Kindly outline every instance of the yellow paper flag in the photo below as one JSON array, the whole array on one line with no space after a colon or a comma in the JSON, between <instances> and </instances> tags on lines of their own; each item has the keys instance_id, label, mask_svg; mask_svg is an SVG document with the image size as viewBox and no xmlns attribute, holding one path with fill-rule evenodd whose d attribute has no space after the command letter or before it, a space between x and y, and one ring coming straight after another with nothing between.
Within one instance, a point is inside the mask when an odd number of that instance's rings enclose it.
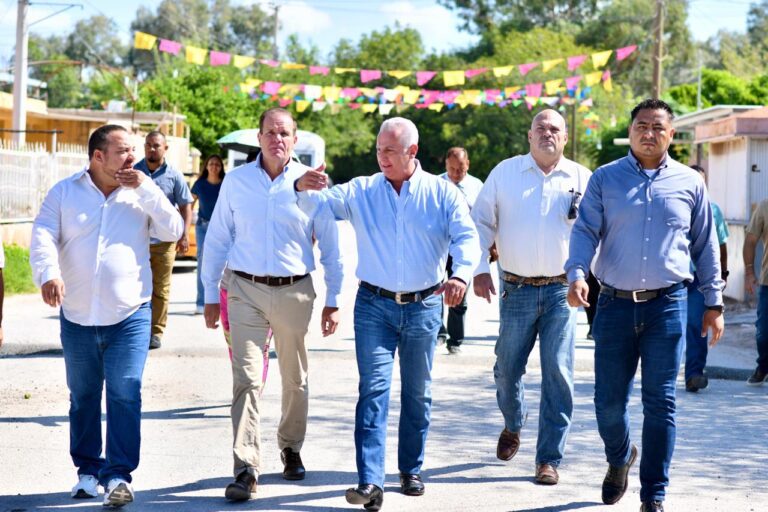
<instances>
[{"instance_id":1,"label":"yellow paper flag","mask_svg":"<svg viewBox=\"0 0 768 512\"><path fill-rule=\"evenodd\" d=\"M512 87L508 87L504 89L505 96L508 98L519 92L522 89L518 86L514 86Z\"/></svg>"},{"instance_id":2,"label":"yellow paper flag","mask_svg":"<svg viewBox=\"0 0 768 512\"><path fill-rule=\"evenodd\" d=\"M602 84L605 91L610 92L612 92L613 88L612 87L612 80L609 76L608 78L604 80Z\"/></svg>"},{"instance_id":3,"label":"yellow paper flag","mask_svg":"<svg viewBox=\"0 0 768 512\"><path fill-rule=\"evenodd\" d=\"M585 73L584 78L586 86L590 87L600 82L601 81L602 73L600 70L595 72L586 74Z\"/></svg>"},{"instance_id":4,"label":"yellow paper flag","mask_svg":"<svg viewBox=\"0 0 768 512\"><path fill-rule=\"evenodd\" d=\"M378 104L370 103L366 103L361 105L360 109L365 113L372 113L378 110L379 105Z\"/></svg>"},{"instance_id":5,"label":"yellow paper flag","mask_svg":"<svg viewBox=\"0 0 768 512\"><path fill-rule=\"evenodd\" d=\"M511 66L496 67L492 68L493 73L495 77L499 78L504 76L508 76L514 68L514 66L509 65Z\"/></svg>"},{"instance_id":6,"label":"yellow paper flag","mask_svg":"<svg viewBox=\"0 0 768 512\"><path fill-rule=\"evenodd\" d=\"M564 60L563 58L560 58L551 60L543 61L542 64L542 69L544 73L548 72L549 71L559 64L563 62Z\"/></svg>"},{"instance_id":7,"label":"yellow paper flag","mask_svg":"<svg viewBox=\"0 0 768 512\"><path fill-rule=\"evenodd\" d=\"M592 58L593 68L598 69L604 67L607 63L613 51L614 50L608 50L598 53L592 54Z\"/></svg>"},{"instance_id":8,"label":"yellow paper flag","mask_svg":"<svg viewBox=\"0 0 768 512\"><path fill-rule=\"evenodd\" d=\"M415 104L418 100L420 96L420 91L416 90L410 90L403 93L403 103L411 105Z\"/></svg>"},{"instance_id":9,"label":"yellow paper flag","mask_svg":"<svg viewBox=\"0 0 768 512\"><path fill-rule=\"evenodd\" d=\"M339 100L339 94L341 94L341 89L334 86L328 87L323 87L323 96L325 96L325 101L332 103Z\"/></svg>"},{"instance_id":10,"label":"yellow paper flag","mask_svg":"<svg viewBox=\"0 0 768 512\"><path fill-rule=\"evenodd\" d=\"M250 66L255 62L255 58L251 57L244 56L238 55L234 55L232 59L232 64L239 69L243 69Z\"/></svg>"},{"instance_id":11,"label":"yellow paper flag","mask_svg":"<svg viewBox=\"0 0 768 512\"><path fill-rule=\"evenodd\" d=\"M430 110L434 111L439 112L444 108L444 104L442 103L433 103L426 107Z\"/></svg>"},{"instance_id":12,"label":"yellow paper flag","mask_svg":"<svg viewBox=\"0 0 768 512\"><path fill-rule=\"evenodd\" d=\"M401 79L406 77L412 74L412 72L411 71L401 70L390 70L392 71L387 71L387 74L397 79Z\"/></svg>"},{"instance_id":13,"label":"yellow paper flag","mask_svg":"<svg viewBox=\"0 0 768 512\"><path fill-rule=\"evenodd\" d=\"M285 62L281 64L282 69L291 70L297 70L304 69L307 67L305 64L293 63L289 62Z\"/></svg>"},{"instance_id":14,"label":"yellow paper flag","mask_svg":"<svg viewBox=\"0 0 768 512\"><path fill-rule=\"evenodd\" d=\"M351 73L357 72L359 70L356 68L347 68L337 67L333 69L336 74Z\"/></svg>"},{"instance_id":15,"label":"yellow paper flag","mask_svg":"<svg viewBox=\"0 0 768 512\"><path fill-rule=\"evenodd\" d=\"M300 113L304 112L311 104L311 102L306 100L297 100L295 104L297 112Z\"/></svg>"},{"instance_id":16,"label":"yellow paper flag","mask_svg":"<svg viewBox=\"0 0 768 512\"><path fill-rule=\"evenodd\" d=\"M137 31L135 32L134 45L135 49L150 50L154 47L157 37L153 35Z\"/></svg>"},{"instance_id":17,"label":"yellow paper flag","mask_svg":"<svg viewBox=\"0 0 768 512\"><path fill-rule=\"evenodd\" d=\"M552 96L556 95L560 88L561 82L562 84L562 79L558 79L545 82L545 88L547 96Z\"/></svg>"},{"instance_id":18,"label":"yellow paper flag","mask_svg":"<svg viewBox=\"0 0 768 512\"><path fill-rule=\"evenodd\" d=\"M463 85L465 82L465 75L463 70L456 71L444 71L443 73L444 85L447 87L458 85Z\"/></svg>"},{"instance_id":19,"label":"yellow paper flag","mask_svg":"<svg viewBox=\"0 0 768 512\"><path fill-rule=\"evenodd\" d=\"M186 62L201 65L205 64L205 60L207 53L207 49L204 49L191 46L186 46Z\"/></svg>"}]
</instances>

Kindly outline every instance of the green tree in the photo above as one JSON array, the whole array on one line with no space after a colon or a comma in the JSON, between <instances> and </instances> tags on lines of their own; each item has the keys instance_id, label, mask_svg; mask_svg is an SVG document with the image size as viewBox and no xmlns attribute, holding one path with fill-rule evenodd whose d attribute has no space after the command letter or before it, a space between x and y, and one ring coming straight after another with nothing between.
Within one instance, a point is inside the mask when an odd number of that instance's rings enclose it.
<instances>
[{"instance_id":1,"label":"green tree","mask_svg":"<svg viewBox=\"0 0 768 512\"><path fill-rule=\"evenodd\" d=\"M85 62L113 66L119 66L125 57L127 49L118 36L119 28L113 20L101 15L96 15L87 19L78 21L71 32L66 38L66 42L63 53L73 60L80 60Z\"/></svg>"},{"instance_id":2,"label":"green tree","mask_svg":"<svg viewBox=\"0 0 768 512\"><path fill-rule=\"evenodd\" d=\"M504 29L527 30L536 27L549 27L570 24L580 25L593 18L598 6L597 0L438 0L438 3L456 11L464 23L463 28L471 32L482 33L496 27Z\"/></svg>"}]
</instances>

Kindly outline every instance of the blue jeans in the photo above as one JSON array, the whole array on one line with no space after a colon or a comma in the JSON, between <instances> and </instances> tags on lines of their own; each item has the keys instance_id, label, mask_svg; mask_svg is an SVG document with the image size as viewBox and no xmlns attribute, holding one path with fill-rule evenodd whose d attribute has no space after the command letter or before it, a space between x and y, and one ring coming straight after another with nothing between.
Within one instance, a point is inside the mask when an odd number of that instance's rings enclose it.
<instances>
[{"instance_id":1,"label":"blue jeans","mask_svg":"<svg viewBox=\"0 0 768 512\"><path fill-rule=\"evenodd\" d=\"M758 293L758 301L756 327L756 341L758 356L757 361L757 365L763 372L768 372L768 286L760 285Z\"/></svg>"},{"instance_id":2,"label":"blue jeans","mask_svg":"<svg viewBox=\"0 0 768 512\"><path fill-rule=\"evenodd\" d=\"M203 219L198 219L195 227L195 231L197 252L197 285L196 306L204 306L205 302L204 297L204 289L201 277L201 271L203 262L204 244L209 222Z\"/></svg>"},{"instance_id":3,"label":"blue jeans","mask_svg":"<svg viewBox=\"0 0 768 512\"><path fill-rule=\"evenodd\" d=\"M79 475L94 475L103 486L116 476L131 482L131 472L138 466L140 449L141 390L143 372L148 350L151 322L151 303L145 303L129 317L117 324L106 326L83 326L66 320L63 310L60 315L61 335L67 382L70 393L70 453ZM101 404L102 389L106 381L106 458L102 457Z\"/></svg>"},{"instance_id":4,"label":"blue jeans","mask_svg":"<svg viewBox=\"0 0 768 512\"><path fill-rule=\"evenodd\" d=\"M605 294L600 295L593 330L595 342L595 406L599 432L604 443L608 464L615 466L625 465L629 460L631 447L627 406L639 360L642 360L641 387L644 419L642 433L642 456L640 465L641 501L663 500L669 480L669 467L674 449L676 433L675 420L675 384L681 358L687 313L687 288L683 287L641 304L627 299L612 298Z\"/></svg>"},{"instance_id":5,"label":"blue jeans","mask_svg":"<svg viewBox=\"0 0 768 512\"><path fill-rule=\"evenodd\" d=\"M526 365L538 333L542 380L536 463L546 463L557 467L562 460L567 436L570 427L573 408L573 382L575 341L576 309L569 307L566 300L568 287L558 283L542 286L519 285L503 281L500 303L500 331L495 350L496 358L494 373L497 390L497 403L503 415L506 429L518 433L526 422L527 414L522 378L526 371Z\"/></svg>"},{"instance_id":6,"label":"blue jeans","mask_svg":"<svg viewBox=\"0 0 768 512\"><path fill-rule=\"evenodd\" d=\"M696 276L694 281L688 285L687 296L687 319L686 338L685 361L685 381L696 375L703 375L704 373L708 351L708 336L701 336L702 322L706 308L704 295L698 289L700 282Z\"/></svg>"},{"instance_id":7,"label":"blue jeans","mask_svg":"<svg viewBox=\"0 0 768 512\"><path fill-rule=\"evenodd\" d=\"M356 353L359 376L359 393L355 421L355 444L359 484L374 484L383 488L385 477L385 447L390 391L395 352L399 353L401 388L401 410L398 435L398 465L400 473L419 474L424 458L424 449L430 420L431 400L431 370L438 329L441 324L442 296L431 296L420 302L400 305L393 300L379 296L371 291L360 287L355 301L354 320Z\"/></svg>"}]
</instances>

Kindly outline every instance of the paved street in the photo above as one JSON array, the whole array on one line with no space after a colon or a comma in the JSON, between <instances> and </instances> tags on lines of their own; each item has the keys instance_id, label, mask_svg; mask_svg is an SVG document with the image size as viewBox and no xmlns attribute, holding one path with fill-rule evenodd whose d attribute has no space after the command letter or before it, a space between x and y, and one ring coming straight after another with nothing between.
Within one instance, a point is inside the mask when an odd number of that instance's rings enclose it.
<instances>
[{"instance_id":1,"label":"paved street","mask_svg":"<svg viewBox=\"0 0 768 512\"><path fill-rule=\"evenodd\" d=\"M151 353L145 370L142 461L134 476L137 501L126 510L192 511L245 510L302 511L363 510L346 504L342 491L357 482L354 459L353 422L357 381L352 330L352 303L354 296L354 239L346 224L341 231L347 259L342 323L338 334L327 340L319 336L319 314L324 296L321 272L313 277L319 295L310 335L310 422L302 457L309 472L305 481L291 484L283 480L275 436L280 407L279 371L274 359L264 397L262 420L264 464L257 500L242 505L227 504L222 495L231 473L231 430L228 406L232 394L229 362L221 333L205 329L202 317L193 315L195 276L191 268L179 268L173 277L171 313L163 348ZM435 356L433 419L423 471L428 492L422 497L405 497L397 492L396 433L399 408L399 380L395 379L390 415L387 462L388 478L383 510L396 511L636 511L639 506L638 466L633 467L628 493L619 504L607 508L600 502L600 484L607 468L593 413L592 343L584 339L586 318L580 312L574 421L557 487L535 486L533 478L540 373L536 352L532 353L526 383L531 412L518 455L507 464L495 458L496 439L503 426L496 404L493 377L493 347L498 327L498 306L470 297L468 340L461 355L450 356L439 346ZM6 340L0 359L0 512L61 509L101 510L100 500L72 501L68 491L77 479L68 452L68 402L63 362L58 345L58 315L35 295L6 298L4 323ZM710 355L714 372L741 380L712 379L709 388L697 394L686 393L679 381L677 445L666 504L667 511L768 511L768 470L764 461L768 434L764 417L768 406L768 387L748 388L740 378L754 366L754 341L749 310L729 319L728 336ZM642 415L638 392L631 401L634 440L638 444Z\"/></svg>"}]
</instances>

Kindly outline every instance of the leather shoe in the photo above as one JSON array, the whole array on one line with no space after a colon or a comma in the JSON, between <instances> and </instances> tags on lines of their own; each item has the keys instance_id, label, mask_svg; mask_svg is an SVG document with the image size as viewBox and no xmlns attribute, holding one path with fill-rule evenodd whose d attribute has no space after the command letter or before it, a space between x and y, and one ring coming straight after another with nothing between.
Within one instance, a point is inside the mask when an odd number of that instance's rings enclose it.
<instances>
[{"instance_id":1,"label":"leather shoe","mask_svg":"<svg viewBox=\"0 0 768 512\"><path fill-rule=\"evenodd\" d=\"M559 480L559 476L557 470L553 465L544 463L542 464L536 464L536 470L535 481L540 484L545 485L556 485Z\"/></svg>"},{"instance_id":2,"label":"leather shoe","mask_svg":"<svg viewBox=\"0 0 768 512\"><path fill-rule=\"evenodd\" d=\"M629 461L624 466L615 466L609 465L607 473L602 485L602 502L609 505L617 503L622 498L626 491L628 486L628 474L631 467L634 463L638 455L638 451L636 446L632 444Z\"/></svg>"},{"instance_id":3,"label":"leather shoe","mask_svg":"<svg viewBox=\"0 0 768 512\"><path fill-rule=\"evenodd\" d=\"M361 484L354 488L350 488L346 490L345 497L347 502L351 504L362 504L366 510L375 511L379 511L383 503L383 490L379 487L373 484Z\"/></svg>"},{"instance_id":4,"label":"leather shoe","mask_svg":"<svg viewBox=\"0 0 768 512\"><path fill-rule=\"evenodd\" d=\"M697 392L701 389L705 389L708 385L708 379L705 375L701 374L699 375L695 375L686 380L686 384L685 388L687 392Z\"/></svg>"},{"instance_id":5,"label":"leather shoe","mask_svg":"<svg viewBox=\"0 0 768 512\"><path fill-rule=\"evenodd\" d=\"M285 447L281 452L281 460L284 466L282 474L283 478L287 480L303 480L305 477L305 470L299 452L295 452L290 448Z\"/></svg>"},{"instance_id":6,"label":"leather shoe","mask_svg":"<svg viewBox=\"0 0 768 512\"><path fill-rule=\"evenodd\" d=\"M425 487L419 474L408 474L400 473L400 481L401 491L404 495L411 496L419 496L423 495L425 491Z\"/></svg>"},{"instance_id":7,"label":"leather shoe","mask_svg":"<svg viewBox=\"0 0 768 512\"><path fill-rule=\"evenodd\" d=\"M649 501L647 502L643 502L640 509L640 512L664 512L663 502L659 501Z\"/></svg>"},{"instance_id":8,"label":"leather shoe","mask_svg":"<svg viewBox=\"0 0 768 512\"><path fill-rule=\"evenodd\" d=\"M245 501L251 499L256 492L257 485L257 481L255 476L247 471L243 471L237 476L235 480L226 487L225 494L225 499L232 501Z\"/></svg>"},{"instance_id":9,"label":"leather shoe","mask_svg":"<svg viewBox=\"0 0 768 512\"><path fill-rule=\"evenodd\" d=\"M519 432L512 432L505 428L500 435L497 446L497 458L501 460L508 461L512 459L516 454L520 446L520 436Z\"/></svg>"}]
</instances>

